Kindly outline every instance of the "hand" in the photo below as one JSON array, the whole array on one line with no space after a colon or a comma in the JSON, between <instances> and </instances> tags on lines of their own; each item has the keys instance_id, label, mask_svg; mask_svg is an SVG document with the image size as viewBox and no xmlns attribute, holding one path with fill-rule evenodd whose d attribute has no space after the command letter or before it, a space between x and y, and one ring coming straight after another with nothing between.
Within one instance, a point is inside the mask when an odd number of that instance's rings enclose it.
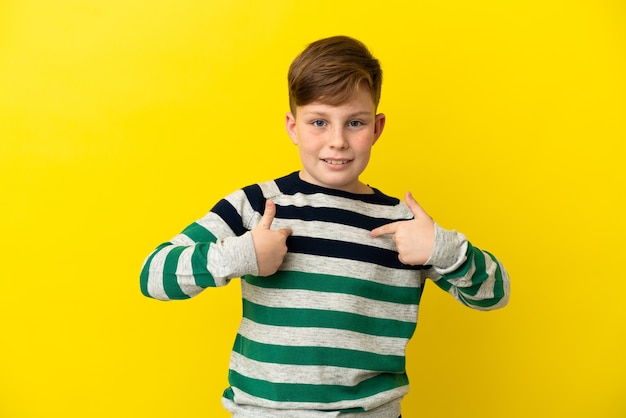
<instances>
[{"instance_id":1,"label":"hand","mask_svg":"<svg viewBox=\"0 0 626 418\"><path fill-rule=\"evenodd\" d=\"M426 263L432 254L434 246L434 240L435 236L434 222L431 217L427 214L415 200L409 191L405 197L406 204L414 215L414 219L406 221L400 221L384 225L371 231L371 236L375 238L386 235L391 235L399 254L398 258L403 264L412 265L422 265Z\"/></svg>"},{"instance_id":2,"label":"hand","mask_svg":"<svg viewBox=\"0 0 626 418\"><path fill-rule=\"evenodd\" d=\"M265 211L258 225L251 230L258 267L258 276L268 276L274 274L278 269L282 263L287 251L286 240L293 231L289 228L285 228L274 230L270 229L276 213L276 207L274 201L266 200Z\"/></svg>"}]
</instances>

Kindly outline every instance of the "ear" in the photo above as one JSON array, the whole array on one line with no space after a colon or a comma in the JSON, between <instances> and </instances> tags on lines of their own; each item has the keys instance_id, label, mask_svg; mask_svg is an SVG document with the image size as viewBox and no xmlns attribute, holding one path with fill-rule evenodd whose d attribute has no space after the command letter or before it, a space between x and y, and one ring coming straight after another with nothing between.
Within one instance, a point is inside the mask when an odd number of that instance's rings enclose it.
<instances>
[{"instance_id":1,"label":"ear","mask_svg":"<svg viewBox=\"0 0 626 418\"><path fill-rule=\"evenodd\" d=\"M386 116L382 113L375 115L374 130L374 143L376 143L378 139L381 135L384 129L385 124L386 120Z\"/></svg>"},{"instance_id":2,"label":"ear","mask_svg":"<svg viewBox=\"0 0 626 418\"><path fill-rule=\"evenodd\" d=\"M298 144L296 128L296 121L295 117L292 112L288 112L286 115L286 129L288 134L291 139L292 143L296 145Z\"/></svg>"}]
</instances>

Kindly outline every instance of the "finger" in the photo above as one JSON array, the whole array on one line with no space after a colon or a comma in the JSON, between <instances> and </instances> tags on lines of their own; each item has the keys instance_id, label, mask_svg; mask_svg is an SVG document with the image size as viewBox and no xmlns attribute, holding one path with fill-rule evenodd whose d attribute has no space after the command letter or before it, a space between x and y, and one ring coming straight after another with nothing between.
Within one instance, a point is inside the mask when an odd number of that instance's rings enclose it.
<instances>
[{"instance_id":1,"label":"finger","mask_svg":"<svg viewBox=\"0 0 626 418\"><path fill-rule=\"evenodd\" d=\"M265 204L265 210L263 215L259 223L259 227L266 229L270 229L272 223L274 219L276 212L276 207L274 202L268 199Z\"/></svg>"},{"instance_id":2,"label":"finger","mask_svg":"<svg viewBox=\"0 0 626 418\"><path fill-rule=\"evenodd\" d=\"M425 217L423 216L428 216L421 206L419 204L414 198L411 192L407 192L405 196L405 201L407 205L415 217L416 218Z\"/></svg>"},{"instance_id":3,"label":"finger","mask_svg":"<svg viewBox=\"0 0 626 418\"><path fill-rule=\"evenodd\" d=\"M394 223L387 224L374 229L370 233L371 236L375 238L379 237L384 235L395 234L396 230L397 230L398 222L394 222Z\"/></svg>"}]
</instances>

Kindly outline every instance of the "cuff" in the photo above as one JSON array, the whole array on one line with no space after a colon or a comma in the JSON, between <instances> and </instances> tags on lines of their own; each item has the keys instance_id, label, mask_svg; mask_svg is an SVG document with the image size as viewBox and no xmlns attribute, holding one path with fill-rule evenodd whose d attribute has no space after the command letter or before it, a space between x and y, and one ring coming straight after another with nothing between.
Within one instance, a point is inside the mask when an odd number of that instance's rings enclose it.
<instances>
[{"instance_id":1,"label":"cuff","mask_svg":"<svg viewBox=\"0 0 626 418\"><path fill-rule=\"evenodd\" d=\"M435 222L435 240L433 252L428 260L425 264L433 266L438 273L445 274L453 271L460 267L465 262L468 244L466 237L461 233L454 230L448 230L444 229Z\"/></svg>"},{"instance_id":2,"label":"cuff","mask_svg":"<svg viewBox=\"0 0 626 418\"><path fill-rule=\"evenodd\" d=\"M220 279L227 283L231 279L250 274L254 275L258 274L258 269L255 251L251 233L248 232L240 236L226 238L220 242L214 244L209 252L208 267L216 281Z\"/></svg>"}]
</instances>

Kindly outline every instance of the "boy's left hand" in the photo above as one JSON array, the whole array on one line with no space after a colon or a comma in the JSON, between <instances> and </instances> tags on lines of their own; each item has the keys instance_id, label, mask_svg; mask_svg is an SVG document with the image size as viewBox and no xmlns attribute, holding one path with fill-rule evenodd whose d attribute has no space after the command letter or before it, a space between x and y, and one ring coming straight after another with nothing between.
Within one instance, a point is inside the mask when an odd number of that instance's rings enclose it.
<instances>
[{"instance_id":1,"label":"boy's left hand","mask_svg":"<svg viewBox=\"0 0 626 418\"><path fill-rule=\"evenodd\" d=\"M431 256L434 248L435 234L434 221L421 207L415 200L410 192L407 192L405 198L406 204L414 215L414 219L405 221L399 221L384 225L371 231L371 236L375 238L385 235L391 234L399 255L398 258L403 264L412 265L422 265L426 263Z\"/></svg>"}]
</instances>

